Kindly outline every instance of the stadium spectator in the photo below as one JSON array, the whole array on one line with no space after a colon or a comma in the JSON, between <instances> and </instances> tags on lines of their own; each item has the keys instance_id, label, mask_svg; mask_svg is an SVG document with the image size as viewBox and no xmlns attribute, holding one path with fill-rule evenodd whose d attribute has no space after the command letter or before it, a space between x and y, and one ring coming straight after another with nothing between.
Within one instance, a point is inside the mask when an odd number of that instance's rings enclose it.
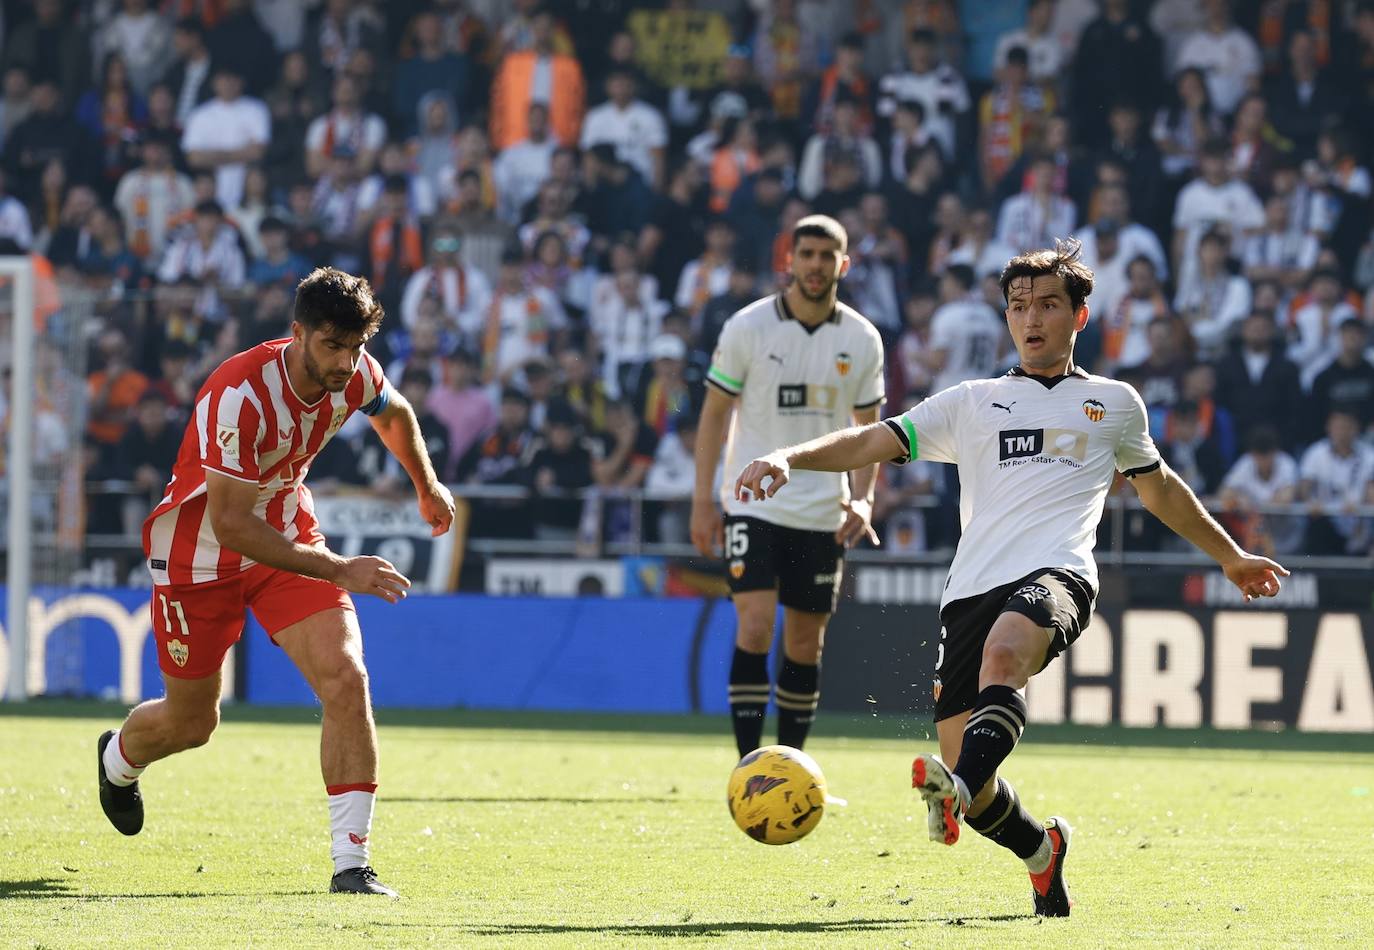
<instances>
[{"instance_id":1,"label":"stadium spectator","mask_svg":"<svg viewBox=\"0 0 1374 950\"><path fill-rule=\"evenodd\" d=\"M1374 450L1357 440L1360 431L1358 417L1337 407L1328 414L1325 427L1326 437L1310 446L1304 453L1299 464L1299 498L1308 505L1310 516L1303 546L1306 553L1322 555L1363 554L1368 550L1370 538L1370 519L1354 516L1351 509L1374 501Z\"/></svg>"},{"instance_id":2,"label":"stadium spectator","mask_svg":"<svg viewBox=\"0 0 1374 950\"><path fill-rule=\"evenodd\" d=\"M243 95L243 77L228 68L217 64L213 78L214 98L195 108L187 118L181 144L191 168L215 170L216 176L216 196L223 207L236 207L240 200L248 165L262 160L271 135L271 116L263 102Z\"/></svg>"},{"instance_id":3,"label":"stadium spectator","mask_svg":"<svg viewBox=\"0 0 1374 950\"><path fill-rule=\"evenodd\" d=\"M211 56L205 41L205 28L199 19L183 18L176 23L171 37L173 54L172 65L162 78L175 99L175 117L178 125L184 125L195 107L209 100L212 96Z\"/></svg>"},{"instance_id":4,"label":"stadium spectator","mask_svg":"<svg viewBox=\"0 0 1374 950\"><path fill-rule=\"evenodd\" d=\"M1300 402L1296 395L1301 391L1298 368L1285 355L1274 316L1265 311L1254 311L1241 324L1241 348L1226 355L1218 364L1217 401L1232 413L1239 438L1247 440L1252 429L1261 424L1273 425L1280 434L1282 446L1296 445L1300 436Z\"/></svg>"},{"instance_id":5,"label":"stadium spectator","mask_svg":"<svg viewBox=\"0 0 1374 950\"><path fill-rule=\"evenodd\" d=\"M1117 226L1118 252L1128 262L1141 255L1148 257L1154 265L1157 275L1165 279L1168 275L1168 262L1163 246L1153 230L1133 218L1133 206L1128 190L1120 185L1110 184L1097 187L1090 202L1089 223L1094 225L1109 221ZM1082 260L1092 268L1098 257L1095 233L1091 227L1080 230L1075 236L1082 243Z\"/></svg>"},{"instance_id":6,"label":"stadium spectator","mask_svg":"<svg viewBox=\"0 0 1374 950\"><path fill-rule=\"evenodd\" d=\"M1158 443L1166 462L1189 486L1199 498L1209 499L1220 486L1226 472L1226 461L1218 444L1218 433L1202 418L1198 404L1183 398L1167 410Z\"/></svg>"},{"instance_id":7,"label":"stadium spectator","mask_svg":"<svg viewBox=\"0 0 1374 950\"><path fill-rule=\"evenodd\" d=\"M1298 466L1292 456L1280 448L1278 432L1271 426L1258 426L1252 431L1246 453L1238 459L1222 481L1218 500L1228 527L1242 544L1273 554L1291 553L1300 547L1304 528L1303 519L1285 514L1262 514L1256 510L1262 506L1290 504L1297 500Z\"/></svg>"},{"instance_id":8,"label":"stadium spectator","mask_svg":"<svg viewBox=\"0 0 1374 950\"><path fill-rule=\"evenodd\" d=\"M520 225L523 209L538 193L540 187L549 177L553 154L558 145L550 134L548 105L541 102L532 102L527 113L527 136L502 150L493 163L493 185L498 195L498 214L511 225Z\"/></svg>"},{"instance_id":9,"label":"stadium spectator","mask_svg":"<svg viewBox=\"0 0 1374 950\"><path fill-rule=\"evenodd\" d=\"M1280 154L1291 151L1293 144L1280 137L1269 122L1268 106L1264 98L1256 93L1250 93L1241 100L1233 119L1231 135L1231 167L1238 177L1260 193L1267 193L1270 187L1272 172Z\"/></svg>"},{"instance_id":10,"label":"stadium spectator","mask_svg":"<svg viewBox=\"0 0 1374 950\"><path fill-rule=\"evenodd\" d=\"M1356 416L1362 432L1367 431L1374 420L1374 365L1368 357L1368 327L1362 319L1350 315L1338 324L1338 353L1314 376L1308 400L1310 422L1306 434L1308 440L1315 441L1320 437L1324 423L1335 409L1341 408Z\"/></svg>"},{"instance_id":11,"label":"stadium spectator","mask_svg":"<svg viewBox=\"0 0 1374 950\"><path fill-rule=\"evenodd\" d=\"M771 255L773 243L779 231L779 223L787 196L782 173L776 168L769 167L746 179L732 196L726 217L735 230L737 237L736 244L739 254L755 262L768 259Z\"/></svg>"},{"instance_id":12,"label":"stadium spectator","mask_svg":"<svg viewBox=\"0 0 1374 950\"><path fill-rule=\"evenodd\" d=\"M122 223L117 212L104 205L97 205L91 212L88 220L89 238L78 253L75 264L86 285L101 295L118 300L124 297L125 291L146 290L143 268L139 259L130 252L125 241Z\"/></svg>"},{"instance_id":13,"label":"stadium spectator","mask_svg":"<svg viewBox=\"0 0 1374 950\"><path fill-rule=\"evenodd\" d=\"M5 139L13 128L28 114L30 107L31 82L28 71L24 67L12 64L5 67L0 78L0 150L2 150Z\"/></svg>"},{"instance_id":14,"label":"stadium spectator","mask_svg":"<svg viewBox=\"0 0 1374 950\"><path fill-rule=\"evenodd\" d=\"M1158 101L1157 88L1162 77L1160 39L1150 26L1132 12L1130 0L1103 0L1100 16L1084 28L1075 53L1071 83L1074 126L1081 134L1085 145L1096 146L1106 141L1108 134L1106 121L1108 108L1116 102L1131 102L1143 109L1151 109Z\"/></svg>"},{"instance_id":15,"label":"stadium spectator","mask_svg":"<svg viewBox=\"0 0 1374 950\"><path fill-rule=\"evenodd\" d=\"M102 469L108 478L131 482L138 495L125 497L120 510L121 516L120 532L135 534L169 480L172 464L178 454L183 434L179 426L174 425L165 394L150 385L139 397L133 420L117 443L107 446Z\"/></svg>"},{"instance_id":16,"label":"stadium spectator","mask_svg":"<svg viewBox=\"0 0 1374 950\"><path fill-rule=\"evenodd\" d=\"M161 283L172 284L190 278L202 286L232 292L241 287L246 277L246 266L235 229L226 222L222 208L215 201L205 201L196 206L192 225L182 230L171 242L158 269L157 277Z\"/></svg>"},{"instance_id":17,"label":"stadium spectator","mask_svg":"<svg viewBox=\"0 0 1374 950\"><path fill-rule=\"evenodd\" d=\"M217 69L228 69L243 78L247 92L254 97L262 97L275 80L278 62L277 52L272 38L263 27L249 0L221 0L221 14L207 33L205 42Z\"/></svg>"},{"instance_id":18,"label":"stadium spectator","mask_svg":"<svg viewBox=\"0 0 1374 950\"><path fill-rule=\"evenodd\" d=\"M31 108L28 115L13 128L6 140L3 162L10 187L17 196L26 197L38 194L40 177L45 167L54 160L59 161L72 179L85 181L95 171L92 160L95 152L89 137L71 117L63 111L59 88L53 81L41 78L35 82L30 98Z\"/></svg>"},{"instance_id":19,"label":"stadium spectator","mask_svg":"<svg viewBox=\"0 0 1374 950\"><path fill-rule=\"evenodd\" d=\"M1294 336L1287 355L1302 369L1304 383L1310 383L1315 374L1331 362L1339 353L1338 329L1345 320L1359 317L1359 311L1346 299L1340 274L1333 269L1319 269L1311 273L1307 285L1310 301L1292 313Z\"/></svg>"},{"instance_id":20,"label":"stadium spectator","mask_svg":"<svg viewBox=\"0 0 1374 950\"><path fill-rule=\"evenodd\" d=\"M760 171L760 162L755 125L751 119L731 120L724 126L720 144L713 151L709 168L709 183L711 194L709 205L713 213L722 214L729 208L732 197L746 178ZM590 199L595 202L595 194Z\"/></svg>"},{"instance_id":21,"label":"stadium spectator","mask_svg":"<svg viewBox=\"0 0 1374 950\"><path fill-rule=\"evenodd\" d=\"M1012 51L1016 49L1025 50L1026 79L1035 84L1052 85L1058 81L1062 65L1066 57L1058 36L1053 32L1053 18L1055 10L1055 0L1028 0L1025 28L1003 34L998 41L993 58L994 69L1000 73L1013 59Z\"/></svg>"},{"instance_id":22,"label":"stadium spectator","mask_svg":"<svg viewBox=\"0 0 1374 950\"><path fill-rule=\"evenodd\" d=\"M587 226L593 234L593 247L601 252L615 236L627 233L637 234L647 220L653 193L638 170L617 153L612 145L604 143L591 148L584 156L587 186L584 196L590 209L586 216Z\"/></svg>"},{"instance_id":23,"label":"stadium spectator","mask_svg":"<svg viewBox=\"0 0 1374 950\"><path fill-rule=\"evenodd\" d=\"M166 245L172 223L191 213L194 201L190 179L175 169L172 163L172 142L160 135L147 135L140 145L141 163L123 175L115 189L114 202L123 219L130 251L146 262L154 263Z\"/></svg>"},{"instance_id":24,"label":"stadium spectator","mask_svg":"<svg viewBox=\"0 0 1374 950\"><path fill-rule=\"evenodd\" d=\"M615 146L617 156L634 168L654 190L662 188L664 169L664 155L667 142L667 127L659 111L636 97L636 78L632 72L623 68L609 74L606 79L607 102L588 111L581 130L580 147L585 150L602 143Z\"/></svg>"},{"instance_id":25,"label":"stadium spectator","mask_svg":"<svg viewBox=\"0 0 1374 950\"><path fill-rule=\"evenodd\" d=\"M885 148L886 164L884 168L885 179L894 184L907 181L914 165L926 156L926 152L933 152L936 162L942 165L945 157L926 126L924 109L917 100L902 100L897 102L891 121Z\"/></svg>"},{"instance_id":26,"label":"stadium spectator","mask_svg":"<svg viewBox=\"0 0 1374 950\"><path fill-rule=\"evenodd\" d=\"M877 110L879 117L891 120L899 100L919 101L924 110L925 122L946 156L956 156L956 125L971 106L968 88L963 78L953 66L940 61L935 31L925 28L911 30L906 47L906 70L885 75L879 82Z\"/></svg>"},{"instance_id":27,"label":"stadium spectator","mask_svg":"<svg viewBox=\"0 0 1374 950\"><path fill-rule=\"evenodd\" d=\"M583 510L583 501L570 495L592 486L594 450L592 443L581 435L577 413L565 403L556 400L549 408L546 421L539 436L533 444L524 477L534 490L533 523L535 538L541 540L572 541L577 537Z\"/></svg>"},{"instance_id":28,"label":"stadium spectator","mask_svg":"<svg viewBox=\"0 0 1374 950\"><path fill-rule=\"evenodd\" d=\"M911 408L931 393L935 375L939 370L934 358L931 337L931 324L938 300L929 283L925 282L914 288L904 305L904 328L896 343L893 371L897 376L899 384L891 388L896 393L905 395L894 402Z\"/></svg>"},{"instance_id":29,"label":"stadium spectator","mask_svg":"<svg viewBox=\"0 0 1374 950\"><path fill-rule=\"evenodd\" d=\"M1030 142L1039 141L1044 124L1054 112L1055 98L1052 91L1029 79L1027 49L1016 45L1007 52L1005 62L998 68L998 81L982 98L979 106L978 125L979 163L984 191L992 191L1016 162Z\"/></svg>"},{"instance_id":30,"label":"stadium spectator","mask_svg":"<svg viewBox=\"0 0 1374 950\"><path fill-rule=\"evenodd\" d=\"M441 468L450 456L449 430L427 406L435 386L428 366L408 365L395 376L400 395L408 401L414 411L421 441L432 465ZM403 497L412 491L410 479L396 458L390 454L373 427L363 426L354 446L357 473L369 492L385 497Z\"/></svg>"},{"instance_id":31,"label":"stadium spectator","mask_svg":"<svg viewBox=\"0 0 1374 950\"><path fill-rule=\"evenodd\" d=\"M1243 256L1245 277L1250 281L1276 281L1290 292L1295 291L1305 283L1317 260L1320 245L1313 235L1293 228L1289 219L1289 202L1282 194L1271 194L1264 204L1265 229L1246 238Z\"/></svg>"},{"instance_id":32,"label":"stadium spectator","mask_svg":"<svg viewBox=\"0 0 1374 950\"><path fill-rule=\"evenodd\" d=\"M172 33L171 24L163 14L150 8L148 0L122 0L121 10L98 31L93 44L97 57L107 61L110 56L118 56L127 69L129 83L138 95L145 96L153 83L161 77L171 47Z\"/></svg>"},{"instance_id":33,"label":"stadium spectator","mask_svg":"<svg viewBox=\"0 0 1374 950\"><path fill-rule=\"evenodd\" d=\"M1212 102L1222 115L1231 115L1245 94L1258 80L1261 69L1259 50L1254 40L1232 21L1230 0L1203 0L1202 6L1205 13L1205 26L1182 40L1175 65L1175 69L1194 68L1201 70L1207 83Z\"/></svg>"},{"instance_id":34,"label":"stadium spectator","mask_svg":"<svg viewBox=\"0 0 1374 950\"><path fill-rule=\"evenodd\" d=\"M423 10L412 19L409 32L413 47L412 54L397 63L391 113L400 123L404 134L414 134L417 116L422 122L425 117L420 110L427 96L438 95L450 103L460 118L472 104L471 66L467 57L445 47L441 21L436 13L430 10Z\"/></svg>"},{"instance_id":35,"label":"stadium spectator","mask_svg":"<svg viewBox=\"0 0 1374 950\"><path fill-rule=\"evenodd\" d=\"M274 284L292 288L312 270L310 262L292 250L289 243L290 232L286 224L280 217L268 216L263 219L257 230L264 251L248 265L247 282L259 288Z\"/></svg>"},{"instance_id":36,"label":"stadium spectator","mask_svg":"<svg viewBox=\"0 0 1374 950\"><path fill-rule=\"evenodd\" d=\"M1217 230L1211 230L1204 235L1199 243L1197 267L1179 285L1174 302L1174 310L1185 321L1196 344L1198 357L1207 360L1219 357L1232 336L1234 328L1251 310L1251 287L1247 280L1231 271L1228 260L1228 238Z\"/></svg>"},{"instance_id":37,"label":"stadium spectator","mask_svg":"<svg viewBox=\"0 0 1374 950\"><path fill-rule=\"evenodd\" d=\"M25 68L36 90L39 85L51 85L62 101L70 104L76 102L87 86L91 61L91 46L84 30L69 14L68 7L75 6L59 0L33 0L33 19L17 23L7 37L4 60L7 65Z\"/></svg>"},{"instance_id":38,"label":"stadium spectator","mask_svg":"<svg viewBox=\"0 0 1374 950\"><path fill-rule=\"evenodd\" d=\"M370 174L375 166L378 155L386 139L386 127L381 117L363 111L357 82L345 73L334 80L332 96L332 108L311 123L306 134L305 145L305 162L308 173L316 177L324 172L327 163L337 152L346 151L352 154L360 175Z\"/></svg>"},{"instance_id":39,"label":"stadium spectator","mask_svg":"<svg viewBox=\"0 0 1374 950\"><path fill-rule=\"evenodd\" d=\"M237 323L239 329L237 334L240 345L250 347L269 340L280 339L288 334L291 320L291 312L295 285L283 282L264 284L256 290L250 299L252 303L251 310L242 313ZM165 346L170 347L184 348L188 364L192 354L190 346L179 340L169 340ZM369 352L386 356L385 350L375 338L369 345ZM163 379L172 379L167 369L163 369ZM184 370L181 375L189 378L189 374ZM193 387L188 395L193 396L195 391Z\"/></svg>"},{"instance_id":40,"label":"stadium spectator","mask_svg":"<svg viewBox=\"0 0 1374 950\"><path fill-rule=\"evenodd\" d=\"M661 497L681 500L662 500L645 505L645 518L650 537L664 544L685 544L690 542L690 496L694 486L695 474L694 460L698 422L694 415L679 416L674 430L658 441L644 484L645 490Z\"/></svg>"},{"instance_id":41,"label":"stadium spectator","mask_svg":"<svg viewBox=\"0 0 1374 950\"><path fill-rule=\"evenodd\" d=\"M528 287L524 281L523 258L517 251L502 258L497 284L481 324L473 328L472 336L476 341L481 363L481 377L484 384L509 384L518 378L532 361L546 362L567 331L567 317L555 296L542 287Z\"/></svg>"},{"instance_id":42,"label":"stadium spectator","mask_svg":"<svg viewBox=\"0 0 1374 950\"><path fill-rule=\"evenodd\" d=\"M107 328L96 341L97 369L87 378L88 408L86 432L90 439L102 446L115 446L122 440L133 418L134 411L149 385L149 379L131 364L129 342L124 333L114 328Z\"/></svg>"},{"instance_id":43,"label":"stadium spectator","mask_svg":"<svg viewBox=\"0 0 1374 950\"><path fill-rule=\"evenodd\" d=\"M610 396L627 398L634 394L634 381L648 358L650 344L658 335L668 306L658 298L656 282L652 276L639 273L630 255L630 266L623 266L598 279L592 289L588 326L591 340L601 359L603 385ZM611 253L614 258L624 258L625 250L618 248Z\"/></svg>"},{"instance_id":44,"label":"stadium spectator","mask_svg":"<svg viewBox=\"0 0 1374 950\"><path fill-rule=\"evenodd\" d=\"M926 367L935 375L930 392L938 392L969 379L985 378L994 375L999 364L1007 333L999 315L973 294L976 282L972 267L953 263L939 278L939 306L932 315Z\"/></svg>"},{"instance_id":45,"label":"stadium spectator","mask_svg":"<svg viewBox=\"0 0 1374 950\"><path fill-rule=\"evenodd\" d=\"M674 304L689 315L694 326L698 324L705 305L709 299L722 293L728 288L735 243L735 231L725 219L715 218L706 223L705 246L701 256L685 264L677 281Z\"/></svg>"},{"instance_id":46,"label":"stadium spectator","mask_svg":"<svg viewBox=\"0 0 1374 950\"><path fill-rule=\"evenodd\" d=\"M1073 201L1055 193L1056 166L1049 157L1038 157L1029 164L1026 187L1023 191L1005 200L998 212L997 238L1000 242L1015 249L1019 253L1029 249L1053 246L1056 235L1072 234L1076 221L1076 209Z\"/></svg>"},{"instance_id":47,"label":"stadium spectator","mask_svg":"<svg viewBox=\"0 0 1374 950\"><path fill-rule=\"evenodd\" d=\"M689 388L685 372L689 355L686 345L680 337L662 332L649 345L650 373L634 395L637 414L661 437L674 430L678 419L685 416L694 416L699 412L704 394L701 387Z\"/></svg>"},{"instance_id":48,"label":"stadium spectator","mask_svg":"<svg viewBox=\"0 0 1374 950\"><path fill-rule=\"evenodd\" d=\"M842 36L835 50L834 62L821 72L809 90L803 112L819 135L827 135L831 131L836 104L843 98L858 104L857 132L864 135L873 135L874 119L872 112L872 85L864 69L864 38L860 33L850 32ZM732 82L748 112L757 119L768 106L766 95L757 84L745 88L738 78ZM731 83L731 71L741 69L730 64L736 60L747 68L748 56L728 57L724 69L726 82Z\"/></svg>"},{"instance_id":49,"label":"stadium spectator","mask_svg":"<svg viewBox=\"0 0 1374 950\"><path fill-rule=\"evenodd\" d=\"M78 184L69 188L62 203L60 223L46 243L46 255L56 269L75 268L83 250L90 240L89 219L98 203L98 197L90 187Z\"/></svg>"},{"instance_id":50,"label":"stadium spectator","mask_svg":"<svg viewBox=\"0 0 1374 950\"><path fill-rule=\"evenodd\" d=\"M28 251L33 243L34 237L29 213L24 204L8 192L4 171L0 168L0 239L12 241L20 251Z\"/></svg>"},{"instance_id":51,"label":"stadium spectator","mask_svg":"<svg viewBox=\"0 0 1374 950\"><path fill-rule=\"evenodd\" d=\"M767 91L754 75L749 46L736 44L730 47L721 63L719 83L706 91L703 101L705 115L713 117L717 115L763 121L772 111L772 102ZM842 47L830 69L833 73L824 74L819 81L820 87L816 111L825 112L825 93L827 88L832 97L841 88L855 88L864 80L859 71L862 59L856 64L851 50L847 52ZM828 88L824 75L834 76Z\"/></svg>"},{"instance_id":52,"label":"stadium spectator","mask_svg":"<svg viewBox=\"0 0 1374 950\"><path fill-rule=\"evenodd\" d=\"M1218 137L1223 131L1222 119L1213 109L1204 76L1199 69L1186 69L1179 72L1174 79L1171 101L1157 111L1152 128L1152 138L1162 155L1161 170L1171 182L1178 183L1190 178L1198 166L1204 144Z\"/></svg>"},{"instance_id":53,"label":"stadium spectator","mask_svg":"<svg viewBox=\"0 0 1374 950\"><path fill-rule=\"evenodd\" d=\"M883 170L881 153L874 138L862 133L859 121L858 103L846 96L837 97L833 111L833 120L829 133L812 135L804 147L797 177L797 190L806 200L814 200L821 191L826 179L826 166L845 157L859 166L864 189L876 188L882 182Z\"/></svg>"},{"instance_id":54,"label":"stadium spectator","mask_svg":"<svg viewBox=\"0 0 1374 950\"><path fill-rule=\"evenodd\" d=\"M1229 147L1224 140L1212 139L1204 146L1199 163L1201 174L1182 189L1175 202L1172 224L1174 230L1172 248L1174 270L1182 283L1190 278L1198 252L1198 245L1203 235L1215 228L1227 229L1233 253L1241 251L1245 236L1264 227L1264 210L1252 188L1234 177L1229 166Z\"/></svg>"},{"instance_id":55,"label":"stadium spectator","mask_svg":"<svg viewBox=\"0 0 1374 950\"><path fill-rule=\"evenodd\" d=\"M592 464L596 484L604 488L633 489L643 487L661 441L653 429L637 416L631 403L622 398L607 403L605 425L599 432L600 449ZM585 417L578 415L585 426Z\"/></svg>"},{"instance_id":56,"label":"stadium spectator","mask_svg":"<svg viewBox=\"0 0 1374 950\"><path fill-rule=\"evenodd\" d=\"M530 19L530 47L508 44L509 51L502 56L491 88L490 133L493 146L499 151L528 137L528 113L531 102L547 104L551 129L561 145L570 146L578 143L579 128L585 129L584 119L586 92L582 69L577 59L560 49L552 14L541 10Z\"/></svg>"},{"instance_id":57,"label":"stadium spectator","mask_svg":"<svg viewBox=\"0 0 1374 950\"><path fill-rule=\"evenodd\" d=\"M422 299L437 300L445 328L453 332L466 333L479 326L491 300L490 284L482 272L464 263L459 254L462 242L455 228L442 223L435 226L430 242L428 263L409 278L402 300L400 314L404 326L414 325Z\"/></svg>"},{"instance_id":58,"label":"stadium spectator","mask_svg":"<svg viewBox=\"0 0 1374 950\"><path fill-rule=\"evenodd\" d=\"M760 297L756 265L752 259L740 256L734 260L726 292L709 299L704 307L699 327L692 347L695 353L709 357L714 353L719 336L726 322L739 310Z\"/></svg>"},{"instance_id":59,"label":"stadium spectator","mask_svg":"<svg viewBox=\"0 0 1374 950\"><path fill-rule=\"evenodd\" d=\"M1095 163L1100 166L1104 161L1116 161L1124 170L1131 208L1153 209L1158 206L1164 193L1164 184L1161 172L1161 156L1142 125L1142 114L1134 102L1125 101L1113 103L1108 116L1109 136L1104 148L1095 155Z\"/></svg>"},{"instance_id":60,"label":"stadium spectator","mask_svg":"<svg viewBox=\"0 0 1374 950\"><path fill-rule=\"evenodd\" d=\"M1148 410L1166 410L1178 403L1182 395L1183 377L1190 363L1189 349L1191 343L1186 324L1178 317L1171 314L1152 318L1147 326L1149 354L1142 363L1117 369L1119 378L1135 387ZM1157 431L1156 421L1161 418L1161 412L1151 413L1151 426Z\"/></svg>"}]
</instances>

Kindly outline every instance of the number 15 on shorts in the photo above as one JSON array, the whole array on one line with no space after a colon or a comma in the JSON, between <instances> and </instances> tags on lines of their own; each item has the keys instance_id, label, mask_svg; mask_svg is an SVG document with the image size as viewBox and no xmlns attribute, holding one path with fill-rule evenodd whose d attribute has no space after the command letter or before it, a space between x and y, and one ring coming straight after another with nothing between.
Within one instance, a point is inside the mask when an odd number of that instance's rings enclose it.
<instances>
[{"instance_id":1,"label":"number 15 on shorts","mask_svg":"<svg viewBox=\"0 0 1374 950\"><path fill-rule=\"evenodd\" d=\"M748 523L743 521L730 524L725 527L724 542L724 557L729 558L740 558L747 554L749 545L748 528Z\"/></svg>"}]
</instances>

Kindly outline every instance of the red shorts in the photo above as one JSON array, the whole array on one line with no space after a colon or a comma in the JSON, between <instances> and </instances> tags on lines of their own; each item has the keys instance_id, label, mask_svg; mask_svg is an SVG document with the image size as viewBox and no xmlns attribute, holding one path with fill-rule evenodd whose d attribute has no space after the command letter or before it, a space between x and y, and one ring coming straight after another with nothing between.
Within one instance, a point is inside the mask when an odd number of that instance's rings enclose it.
<instances>
[{"instance_id":1,"label":"red shorts","mask_svg":"<svg viewBox=\"0 0 1374 950\"><path fill-rule=\"evenodd\" d=\"M245 610L249 610L274 640L276 633L317 613L334 608L355 609L348 593L334 584L258 564L232 578L207 583L155 586L150 608L159 664L165 675L182 679L198 679L217 673L229 648L240 639L245 621Z\"/></svg>"}]
</instances>

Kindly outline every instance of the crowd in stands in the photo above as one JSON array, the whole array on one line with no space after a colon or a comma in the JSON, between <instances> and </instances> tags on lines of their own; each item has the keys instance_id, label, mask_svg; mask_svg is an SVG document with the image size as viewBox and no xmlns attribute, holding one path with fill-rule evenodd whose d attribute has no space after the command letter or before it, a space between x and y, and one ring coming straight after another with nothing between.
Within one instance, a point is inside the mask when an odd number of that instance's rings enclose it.
<instances>
[{"instance_id":1,"label":"crowd in stands","mask_svg":"<svg viewBox=\"0 0 1374 950\"><path fill-rule=\"evenodd\" d=\"M486 505L473 530L572 538L584 511L560 492L596 486L687 493L702 377L723 322L742 304L785 286L790 226L807 212L832 214L848 228L852 266L841 293L879 328L887 345L889 405L894 411L959 380L1002 372L1015 357L1000 319L999 268L1015 253L1073 235L1098 276L1078 363L1137 386L1166 459L1250 546L1278 553L1367 554L1371 523L1350 510L1374 500L1374 374L1369 337L1374 311L1370 157L1374 136L1374 4L1363 0L695 0L434 0L11 0L5 3L0 100L0 245L41 255L59 277L98 296L87 391L89 477L160 487L197 383L227 355L286 332L295 281L325 263L367 275L389 312L370 350L417 408L437 469L450 482L527 486L536 504ZM907 511L908 499L954 491L945 467L919 464L884 471L877 508L888 547L900 551L950 546L955 506ZM402 490L404 479L363 421L333 442L312 482ZM650 539L684 540L682 513L660 505L645 526ZM1255 504L1304 502L1311 516L1259 516ZM611 538L631 530L625 512L610 503L599 513ZM91 531L122 516L93 502ZM1164 544L1142 521L1132 544Z\"/></svg>"}]
</instances>

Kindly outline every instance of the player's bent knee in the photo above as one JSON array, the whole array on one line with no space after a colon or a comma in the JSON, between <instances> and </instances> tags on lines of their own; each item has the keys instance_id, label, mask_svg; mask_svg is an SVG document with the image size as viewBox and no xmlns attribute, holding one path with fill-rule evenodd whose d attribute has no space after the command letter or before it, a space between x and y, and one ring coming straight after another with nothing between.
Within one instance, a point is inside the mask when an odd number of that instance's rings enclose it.
<instances>
[{"instance_id":1,"label":"player's bent knee","mask_svg":"<svg viewBox=\"0 0 1374 950\"><path fill-rule=\"evenodd\" d=\"M1007 685L1018 689L1025 686L1032 672L1033 661L1017 644L991 640L985 645L980 672L980 686L996 684Z\"/></svg>"},{"instance_id":2,"label":"player's bent knee","mask_svg":"<svg viewBox=\"0 0 1374 950\"><path fill-rule=\"evenodd\" d=\"M179 743L185 750L205 746L210 740L219 723L219 715L217 707L208 713L190 717L180 722L178 726L178 735Z\"/></svg>"},{"instance_id":3,"label":"player's bent knee","mask_svg":"<svg viewBox=\"0 0 1374 950\"><path fill-rule=\"evenodd\" d=\"M322 678L318 686L319 699L324 707L332 714L361 714L367 710L368 678L365 668L359 662L342 662Z\"/></svg>"}]
</instances>

